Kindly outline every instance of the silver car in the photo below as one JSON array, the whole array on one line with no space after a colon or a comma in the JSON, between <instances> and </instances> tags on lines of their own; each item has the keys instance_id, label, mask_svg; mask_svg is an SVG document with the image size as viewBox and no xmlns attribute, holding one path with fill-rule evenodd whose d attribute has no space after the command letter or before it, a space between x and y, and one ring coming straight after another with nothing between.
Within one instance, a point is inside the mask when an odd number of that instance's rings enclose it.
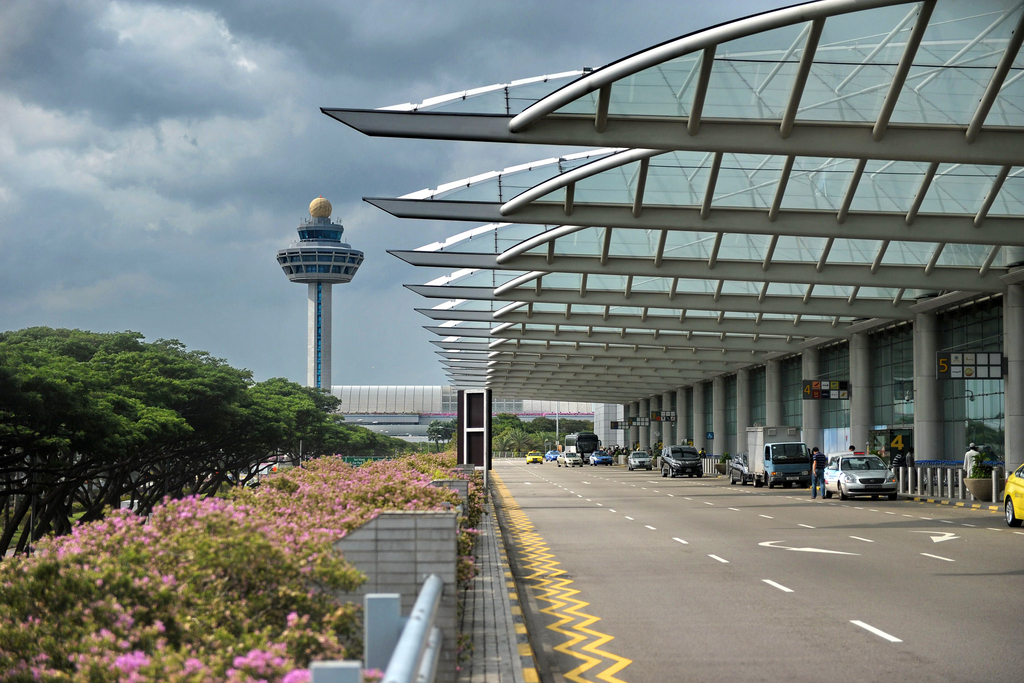
<instances>
[{"instance_id":1,"label":"silver car","mask_svg":"<svg viewBox=\"0 0 1024 683\"><path fill-rule=\"evenodd\" d=\"M879 457L872 455L854 455L832 458L824 473L825 498L831 498L834 493L844 500L854 496L871 496L876 499L881 495L885 495L891 500L897 499L897 486L896 477Z\"/></svg>"},{"instance_id":2,"label":"silver car","mask_svg":"<svg viewBox=\"0 0 1024 683\"><path fill-rule=\"evenodd\" d=\"M651 456L643 451L635 451L630 453L627 460L627 466L629 471L636 469L645 469L649 471L653 468Z\"/></svg>"},{"instance_id":3,"label":"silver car","mask_svg":"<svg viewBox=\"0 0 1024 683\"><path fill-rule=\"evenodd\" d=\"M583 461L579 454L562 452L558 456L556 462L559 468L563 465L567 467L577 466L582 467L583 465Z\"/></svg>"}]
</instances>

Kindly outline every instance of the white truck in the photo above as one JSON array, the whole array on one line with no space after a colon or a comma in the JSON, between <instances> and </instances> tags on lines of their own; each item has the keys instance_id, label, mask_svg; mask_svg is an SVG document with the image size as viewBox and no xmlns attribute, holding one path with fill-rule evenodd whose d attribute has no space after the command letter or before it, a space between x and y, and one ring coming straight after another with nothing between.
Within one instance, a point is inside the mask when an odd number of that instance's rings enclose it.
<instances>
[{"instance_id":1,"label":"white truck","mask_svg":"<svg viewBox=\"0 0 1024 683\"><path fill-rule=\"evenodd\" d=\"M791 426L776 426L772 427L747 427L748 468L753 477L754 487L767 485L770 489L776 485L808 487L811 485L811 462L809 448L800 440L800 428Z\"/></svg>"}]
</instances>

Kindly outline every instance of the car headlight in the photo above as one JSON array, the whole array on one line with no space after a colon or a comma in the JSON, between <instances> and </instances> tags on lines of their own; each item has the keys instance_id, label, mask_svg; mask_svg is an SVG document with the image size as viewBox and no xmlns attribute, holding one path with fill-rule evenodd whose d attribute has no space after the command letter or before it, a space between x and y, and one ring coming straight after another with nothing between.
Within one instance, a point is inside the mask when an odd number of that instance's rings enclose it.
<instances>
[{"instance_id":1,"label":"car headlight","mask_svg":"<svg viewBox=\"0 0 1024 683\"><path fill-rule=\"evenodd\" d=\"M810 473L810 471L803 471L802 470L801 475L809 475Z\"/></svg>"},{"instance_id":2,"label":"car headlight","mask_svg":"<svg viewBox=\"0 0 1024 683\"><path fill-rule=\"evenodd\" d=\"M886 480L887 483L896 483L896 479L895 475L889 475L887 479Z\"/></svg>"},{"instance_id":3,"label":"car headlight","mask_svg":"<svg viewBox=\"0 0 1024 683\"><path fill-rule=\"evenodd\" d=\"M843 481L847 483L857 483L857 478L852 475L848 474L844 474L843 477Z\"/></svg>"}]
</instances>

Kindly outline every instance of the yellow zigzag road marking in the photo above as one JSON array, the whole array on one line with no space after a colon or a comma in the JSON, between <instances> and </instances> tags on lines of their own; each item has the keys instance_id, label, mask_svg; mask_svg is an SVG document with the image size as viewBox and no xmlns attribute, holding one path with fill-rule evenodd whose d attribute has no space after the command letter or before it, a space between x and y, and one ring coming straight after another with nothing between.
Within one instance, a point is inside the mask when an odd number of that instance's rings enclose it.
<instances>
[{"instance_id":1,"label":"yellow zigzag road marking","mask_svg":"<svg viewBox=\"0 0 1024 683\"><path fill-rule=\"evenodd\" d=\"M614 637L588 628L601 619L582 610L590 604L574 597L581 592L569 587L573 580L568 579L544 541L496 473L492 473L508 519L512 538L523 560L524 578L534 588L538 602L547 603L540 611L555 618L555 622L546 627L564 636L566 641L555 646L555 650L582 661L578 666L565 674L566 679L579 683L589 681L582 675L594 668L596 678L607 683L624 683L616 674L633 661L600 649Z\"/></svg>"}]
</instances>

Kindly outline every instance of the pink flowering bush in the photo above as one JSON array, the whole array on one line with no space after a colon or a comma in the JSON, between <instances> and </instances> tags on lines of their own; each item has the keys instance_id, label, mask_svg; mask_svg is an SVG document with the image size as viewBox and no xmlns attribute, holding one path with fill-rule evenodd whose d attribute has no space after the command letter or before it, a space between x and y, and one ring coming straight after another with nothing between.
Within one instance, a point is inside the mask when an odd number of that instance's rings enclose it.
<instances>
[{"instance_id":1,"label":"pink flowering bush","mask_svg":"<svg viewBox=\"0 0 1024 683\"><path fill-rule=\"evenodd\" d=\"M239 490L228 500L187 498L158 505L148 520L122 510L111 510L105 519L76 527L70 535L42 540L31 557L7 558L0 565L0 681L130 682L160 680L175 683L305 683L310 660L360 658L358 607L337 599L335 594L354 590L365 578L332 549L333 543L385 509L418 510L440 509L458 502L454 492L429 486L435 464L447 479L456 476L443 462L387 461L354 468L328 457L270 479L259 491ZM460 553L468 546L460 538Z\"/></svg>"}]
</instances>

